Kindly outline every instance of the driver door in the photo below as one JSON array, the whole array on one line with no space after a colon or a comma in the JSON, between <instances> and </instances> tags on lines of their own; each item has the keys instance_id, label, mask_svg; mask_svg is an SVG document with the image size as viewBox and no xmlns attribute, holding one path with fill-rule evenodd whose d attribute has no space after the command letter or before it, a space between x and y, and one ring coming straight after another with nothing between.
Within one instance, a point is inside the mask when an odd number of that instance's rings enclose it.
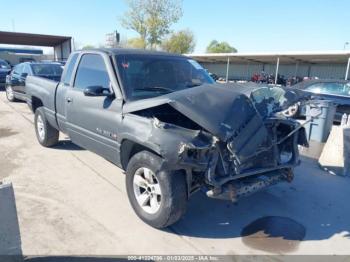
<instances>
[{"instance_id":1,"label":"driver door","mask_svg":"<svg viewBox=\"0 0 350 262\"><path fill-rule=\"evenodd\" d=\"M119 151L118 132L121 120L122 100L118 99L111 95L114 91L111 87L110 77L106 66L107 60L102 55L93 53L88 53L82 55L77 68L76 75L73 86L68 87L65 94L66 112L66 126L67 132L73 142L104 157L117 164ZM109 90L109 92L104 93L94 96L88 96L84 94L84 90L92 86L99 86Z\"/></svg>"}]
</instances>

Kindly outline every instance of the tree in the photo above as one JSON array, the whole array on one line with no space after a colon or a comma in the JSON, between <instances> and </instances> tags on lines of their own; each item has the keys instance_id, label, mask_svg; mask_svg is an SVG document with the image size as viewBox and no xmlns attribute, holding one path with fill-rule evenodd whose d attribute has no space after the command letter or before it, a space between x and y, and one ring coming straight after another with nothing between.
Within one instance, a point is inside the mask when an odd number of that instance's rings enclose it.
<instances>
[{"instance_id":1,"label":"tree","mask_svg":"<svg viewBox=\"0 0 350 262\"><path fill-rule=\"evenodd\" d=\"M170 28L172 24L177 22L182 15L181 0L126 0L130 10L126 12L121 20L123 27L136 31L138 33L144 44L143 48L149 47L152 48L161 43L161 39L170 32Z\"/></svg>"},{"instance_id":2,"label":"tree","mask_svg":"<svg viewBox=\"0 0 350 262\"><path fill-rule=\"evenodd\" d=\"M195 42L194 35L190 30L182 30L171 34L171 36L167 39L163 41L162 45L162 49L168 52L175 53L183 54L185 53L189 53L193 52L195 46Z\"/></svg>"},{"instance_id":3,"label":"tree","mask_svg":"<svg viewBox=\"0 0 350 262\"><path fill-rule=\"evenodd\" d=\"M212 41L211 41L206 50L207 53L233 53L237 52L237 49L231 46L226 42L219 42L215 40L214 40Z\"/></svg>"},{"instance_id":4,"label":"tree","mask_svg":"<svg viewBox=\"0 0 350 262\"><path fill-rule=\"evenodd\" d=\"M80 49L84 50L93 49L95 48L95 46L87 44L87 45L84 46Z\"/></svg>"},{"instance_id":5,"label":"tree","mask_svg":"<svg viewBox=\"0 0 350 262\"><path fill-rule=\"evenodd\" d=\"M132 38L127 41L127 47L136 48L143 48L145 47L145 43L143 39L139 37L135 37L137 38Z\"/></svg>"},{"instance_id":6,"label":"tree","mask_svg":"<svg viewBox=\"0 0 350 262\"><path fill-rule=\"evenodd\" d=\"M126 28L126 29L130 29L135 31L139 34L141 39L142 39L143 43L146 43L147 34L146 21L146 9L145 7L146 1L138 0L127 0L128 8L129 6L129 11L126 12L121 20L122 24L122 26ZM143 48L146 48L146 45L144 44Z\"/></svg>"}]
</instances>

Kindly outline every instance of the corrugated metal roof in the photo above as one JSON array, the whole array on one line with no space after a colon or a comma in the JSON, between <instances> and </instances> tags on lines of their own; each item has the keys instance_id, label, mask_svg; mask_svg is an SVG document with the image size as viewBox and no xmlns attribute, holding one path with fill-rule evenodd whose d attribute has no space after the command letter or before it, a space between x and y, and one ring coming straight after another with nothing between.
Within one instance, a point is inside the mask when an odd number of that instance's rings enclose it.
<instances>
[{"instance_id":1,"label":"corrugated metal roof","mask_svg":"<svg viewBox=\"0 0 350 262\"><path fill-rule=\"evenodd\" d=\"M295 62L304 63L314 64L323 63L346 63L350 55L350 50L334 50L332 51L296 51L274 52L265 52L243 53L213 53L191 54L186 54L186 55L200 62L227 62L228 57L232 63L236 62L240 63L244 62L261 63L276 63L277 58L280 57L280 63L297 63Z\"/></svg>"},{"instance_id":2,"label":"corrugated metal roof","mask_svg":"<svg viewBox=\"0 0 350 262\"><path fill-rule=\"evenodd\" d=\"M46 35L38 34L23 33L11 32L0 31L0 44L26 45L41 46L46 46L53 47L61 44L68 40L71 40L71 37L63 36Z\"/></svg>"}]
</instances>

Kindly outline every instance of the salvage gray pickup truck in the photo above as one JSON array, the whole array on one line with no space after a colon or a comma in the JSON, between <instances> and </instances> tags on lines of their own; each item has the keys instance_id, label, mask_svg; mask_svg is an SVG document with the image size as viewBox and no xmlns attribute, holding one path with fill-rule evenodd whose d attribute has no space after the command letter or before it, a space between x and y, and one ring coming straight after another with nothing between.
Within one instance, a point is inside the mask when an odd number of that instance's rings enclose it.
<instances>
[{"instance_id":1,"label":"salvage gray pickup truck","mask_svg":"<svg viewBox=\"0 0 350 262\"><path fill-rule=\"evenodd\" d=\"M26 83L27 101L35 115L35 127L37 138L40 144L47 147L54 146L58 141L60 131L68 135L73 143L97 153L126 171L126 187L129 200L136 213L143 221L156 228L166 227L174 223L184 214L189 196L199 189L205 190L209 197L235 201L241 197L255 192L276 183L293 179L292 168L299 163L298 144L307 145L304 128L297 122L282 116L279 112L296 102L297 95L278 88L255 86L245 86L238 84L216 84L197 62L187 57L158 52L122 49L100 49L72 53L66 65L60 82L36 77L28 77Z\"/></svg>"}]
</instances>

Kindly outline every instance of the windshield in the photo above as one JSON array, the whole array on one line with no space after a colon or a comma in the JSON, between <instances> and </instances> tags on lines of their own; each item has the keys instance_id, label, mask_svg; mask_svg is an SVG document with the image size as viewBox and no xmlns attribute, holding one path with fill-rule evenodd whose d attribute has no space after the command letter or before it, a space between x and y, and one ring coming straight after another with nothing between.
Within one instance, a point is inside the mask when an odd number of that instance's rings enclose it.
<instances>
[{"instance_id":1,"label":"windshield","mask_svg":"<svg viewBox=\"0 0 350 262\"><path fill-rule=\"evenodd\" d=\"M324 82L326 83L320 83L314 84L306 88L306 90L313 93L320 94L346 96L350 96L350 83L329 82Z\"/></svg>"},{"instance_id":2,"label":"windshield","mask_svg":"<svg viewBox=\"0 0 350 262\"><path fill-rule=\"evenodd\" d=\"M6 61L0 60L0 69L10 69L11 67L10 66Z\"/></svg>"},{"instance_id":3,"label":"windshield","mask_svg":"<svg viewBox=\"0 0 350 262\"><path fill-rule=\"evenodd\" d=\"M60 64L33 64L31 65L33 72L33 74L36 75L48 75L59 76L61 75L63 70Z\"/></svg>"},{"instance_id":4,"label":"windshield","mask_svg":"<svg viewBox=\"0 0 350 262\"><path fill-rule=\"evenodd\" d=\"M199 86L203 84L211 84L215 82L212 79L202 67L194 60L181 57L164 56L154 55L119 55L116 57L117 61L117 65L122 83L128 100L135 100L163 95L169 93L192 87Z\"/></svg>"}]
</instances>

